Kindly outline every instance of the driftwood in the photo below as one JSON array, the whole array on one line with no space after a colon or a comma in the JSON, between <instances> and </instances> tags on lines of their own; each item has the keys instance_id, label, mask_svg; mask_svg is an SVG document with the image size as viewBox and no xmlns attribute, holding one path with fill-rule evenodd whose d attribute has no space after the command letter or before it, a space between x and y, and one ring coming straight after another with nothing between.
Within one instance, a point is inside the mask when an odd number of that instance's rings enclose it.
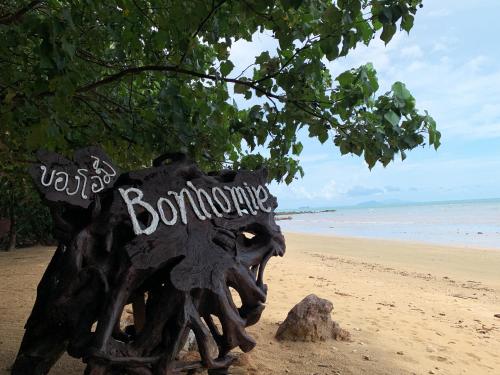
<instances>
[{"instance_id":1,"label":"driftwood","mask_svg":"<svg viewBox=\"0 0 500 375\"><path fill-rule=\"evenodd\" d=\"M88 148L76 153L74 162L53 153L39 153L40 164L34 165L30 172L51 210L59 245L38 287L35 305L25 327L26 331L12 371L13 375L45 375L65 351L86 362L86 375L125 374L142 375L177 374L204 367L215 373L226 373L233 360L230 351L237 347L247 353L256 343L245 331L245 327L255 324L262 314L267 292L263 279L264 269L270 257L283 254L285 250L284 238L274 220L275 198L266 190L266 171L223 171L207 175L181 155L166 155L155 160L152 168L121 174L100 149ZM183 363L177 359L190 330L194 331L202 360L198 363ZM120 317L126 304L133 304L134 324L122 332L119 327ZM215 359L210 356L207 343L211 335L220 349ZM241 306L236 306L230 288L241 297Z\"/></svg>"}]
</instances>

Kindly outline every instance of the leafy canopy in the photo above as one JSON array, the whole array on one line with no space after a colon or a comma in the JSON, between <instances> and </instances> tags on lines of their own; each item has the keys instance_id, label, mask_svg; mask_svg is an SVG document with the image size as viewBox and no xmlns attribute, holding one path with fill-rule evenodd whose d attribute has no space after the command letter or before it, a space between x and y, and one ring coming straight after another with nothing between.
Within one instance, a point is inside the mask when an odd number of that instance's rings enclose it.
<instances>
[{"instance_id":1,"label":"leafy canopy","mask_svg":"<svg viewBox=\"0 0 500 375\"><path fill-rule=\"evenodd\" d=\"M398 29L409 32L422 0L231 0L194 0L188 1L134 0L30 1L4 0L0 6L0 158L3 178L19 176L36 149L43 148L69 154L76 148L100 143L120 166L137 166L163 152L183 151L188 153L206 169L219 168L224 160L247 169L266 164L273 178L290 183L296 175L303 173L298 161L302 146L295 134L304 127L321 142L333 141L342 153L362 155L371 169L378 161L385 166L399 153L403 159L407 151L425 143L438 147L440 136L433 118L416 110L414 98L402 83L394 83L391 91L377 96L378 84L374 66L367 64L332 77L325 64L346 55L361 43L367 45L377 36L388 44ZM262 51L245 71L237 71L230 57L231 46L239 39L251 41L254 33L270 33L279 44L278 50ZM231 98L234 93L248 100L259 97L251 108L239 108ZM270 155L260 155L258 146L266 146Z\"/></svg>"}]
</instances>

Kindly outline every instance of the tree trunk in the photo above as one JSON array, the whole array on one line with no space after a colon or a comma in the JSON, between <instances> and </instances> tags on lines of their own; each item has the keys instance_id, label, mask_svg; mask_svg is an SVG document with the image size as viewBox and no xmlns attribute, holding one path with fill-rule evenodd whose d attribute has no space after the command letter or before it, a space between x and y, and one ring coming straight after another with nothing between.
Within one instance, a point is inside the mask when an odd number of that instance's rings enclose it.
<instances>
[{"instance_id":1,"label":"tree trunk","mask_svg":"<svg viewBox=\"0 0 500 375\"><path fill-rule=\"evenodd\" d=\"M9 209L10 223L9 236L9 240L6 251L7 250L8 251L14 250L16 246L16 220L14 210L14 206L11 202L11 205Z\"/></svg>"}]
</instances>

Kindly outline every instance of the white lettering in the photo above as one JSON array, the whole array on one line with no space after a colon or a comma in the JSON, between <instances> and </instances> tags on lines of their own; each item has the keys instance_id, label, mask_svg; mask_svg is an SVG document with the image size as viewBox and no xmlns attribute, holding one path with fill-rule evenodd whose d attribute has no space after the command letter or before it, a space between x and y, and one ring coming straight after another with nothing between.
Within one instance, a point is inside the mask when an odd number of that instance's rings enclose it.
<instances>
[{"instance_id":1,"label":"white lettering","mask_svg":"<svg viewBox=\"0 0 500 375\"><path fill-rule=\"evenodd\" d=\"M234 188L238 196L238 199L241 204L246 206L250 214L255 215L257 214L257 212L252 206L249 199L246 194L244 189L242 187L236 186Z\"/></svg>"},{"instance_id":2,"label":"white lettering","mask_svg":"<svg viewBox=\"0 0 500 375\"><path fill-rule=\"evenodd\" d=\"M142 200L143 196L143 192L139 189L131 187L126 190L119 188L119 191L123 199L127 205L128 212L132 222L135 235L144 234L149 235L155 232L157 228L159 221L159 217L157 213L153 207L148 203ZM152 218L150 225L144 229L142 229L138 220L134 209L134 205L138 205L142 207L148 211ZM136 197L132 199L129 198L129 193L136 193Z\"/></svg>"},{"instance_id":3,"label":"white lettering","mask_svg":"<svg viewBox=\"0 0 500 375\"><path fill-rule=\"evenodd\" d=\"M243 213L239 205L239 198L237 192L235 191L235 187L232 187L224 186L224 189L230 191L233 202L235 206L236 211L238 215L239 216L243 216Z\"/></svg>"},{"instance_id":4,"label":"white lettering","mask_svg":"<svg viewBox=\"0 0 500 375\"><path fill-rule=\"evenodd\" d=\"M51 185L52 183L55 172L54 169L52 172L51 170L50 179L48 182L44 182L47 169L44 165L40 166L41 170L42 170L41 183L44 187L47 187Z\"/></svg>"},{"instance_id":5,"label":"white lettering","mask_svg":"<svg viewBox=\"0 0 500 375\"><path fill-rule=\"evenodd\" d=\"M80 180L81 182L80 176L74 176L74 177L77 181L77 185L73 192L70 192L69 186L66 190L66 194L70 196L74 195L79 192L80 186Z\"/></svg>"},{"instance_id":6,"label":"white lettering","mask_svg":"<svg viewBox=\"0 0 500 375\"><path fill-rule=\"evenodd\" d=\"M67 187L69 178L67 173L61 171L59 172L55 173L56 177L54 184L54 187L56 191L64 191ZM64 185L61 187L60 183L63 183L64 181Z\"/></svg>"},{"instance_id":7,"label":"white lettering","mask_svg":"<svg viewBox=\"0 0 500 375\"><path fill-rule=\"evenodd\" d=\"M222 217L222 215L217 209L214 205L212 199L208 193L204 190L201 188L197 188L193 185L191 181L187 181L187 186L188 186L194 190L196 194L202 210L207 218L211 218L211 215L206 208L203 200L202 195L204 196L206 201L209 205L212 210L213 213L218 217Z\"/></svg>"},{"instance_id":8,"label":"white lettering","mask_svg":"<svg viewBox=\"0 0 500 375\"><path fill-rule=\"evenodd\" d=\"M177 222L177 216L178 218L177 210L171 201L167 198L162 197L158 200L157 205L159 214L162 221L165 225L171 226L176 224ZM172 214L172 218L169 220L166 219L165 213L163 209L163 203L167 203L169 206Z\"/></svg>"},{"instance_id":9,"label":"white lettering","mask_svg":"<svg viewBox=\"0 0 500 375\"><path fill-rule=\"evenodd\" d=\"M261 185L260 185L256 188L252 187L253 190L257 200L259 208L263 211L265 212L269 212L273 209L269 207L265 207L264 204L267 200L268 198L268 194L265 188ZM260 198L260 194L262 192L264 193L264 197Z\"/></svg>"},{"instance_id":10,"label":"white lettering","mask_svg":"<svg viewBox=\"0 0 500 375\"><path fill-rule=\"evenodd\" d=\"M224 213L229 213L231 210L231 203L221 188L217 187L213 187L212 189L212 193L214 200L219 206ZM223 199L225 203L225 205L222 204L222 203L217 196L216 193L218 193Z\"/></svg>"},{"instance_id":11,"label":"white lettering","mask_svg":"<svg viewBox=\"0 0 500 375\"><path fill-rule=\"evenodd\" d=\"M47 167L43 165L41 166L42 174L40 181L44 187L48 187L52 185L56 191L66 193L66 195L71 196L77 194L81 187L81 195L82 199L88 199L86 193L87 179L90 178L91 184L90 189L92 193L97 193L105 189L106 185L111 184L112 177L116 177L116 171L111 165L95 156L91 155L93 161L92 166L94 175L88 176L89 170L81 168L76 170L79 176L71 176L75 181L74 183L70 183L70 177L67 172L53 170L50 172L50 176L47 182ZM99 167L102 162L106 168ZM72 185L74 190L70 192ZM83 187L81 183L83 177Z\"/></svg>"},{"instance_id":12,"label":"white lettering","mask_svg":"<svg viewBox=\"0 0 500 375\"><path fill-rule=\"evenodd\" d=\"M191 195L190 191L184 188L178 193L170 191L167 193L174 196L179 206L180 211L181 215L181 219L184 224L187 224L186 206L185 201L185 197L187 197L190 203L192 208L196 215L200 220L205 220L208 218L202 214L199 210L192 196Z\"/></svg>"},{"instance_id":13,"label":"white lettering","mask_svg":"<svg viewBox=\"0 0 500 375\"><path fill-rule=\"evenodd\" d=\"M251 199L253 206L254 209L257 210L259 209L259 207L256 201L251 188L250 188L246 182L244 182L245 189L246 189Z\"/></svg>"},{"instance_id":14,"label":"white lettering","mask_svg":"<svg viewBox=\"0 0 500 375\"><path fill-rule=\"evenodd\" d=\"M81 194L82 199L88 199L88 196L86 195L87 177L85 174L85 172L89 172L85 169L78 169L77 172L79 175L83 177L84 181L82 189Z\"/></svg>"},{"instance_id":15,"label":"white lettering","mask_svg":"<svg viewBox=\"0 0 500 375\"><path fill-rule=\"evenodd\" d=\"M179 192L167 191L165 197L158 198L156 204L157 212L153 206L144 200L144 193L139 189L131 187L126 189L119 188L120 193L126 204L133 226L135 234L151 234L156 230L160 220L167 226L173 226L180 222L186 225L188 221L187 210L189 205L198 219L205 220L213 216L222 217L221 211L225 213L229 213L234 210L239 216L248 215L257 215L258 211L269 212L273 209L266 206L269 196L267 190L261 185L254 187L247 184L243 186L226 186L220 187L216 186L211 188L211 194L202 188L197 188L190 180L186 184L192 191L185 187ZM134 208L137 204L149 213L148 227L142 228L144 224L140 222ZM230 192L231 198L226 195L223 189ZM169 199L171 195L176 199ZM131 194L136 194L132 199Z\"/></svg>"}]
</instances>

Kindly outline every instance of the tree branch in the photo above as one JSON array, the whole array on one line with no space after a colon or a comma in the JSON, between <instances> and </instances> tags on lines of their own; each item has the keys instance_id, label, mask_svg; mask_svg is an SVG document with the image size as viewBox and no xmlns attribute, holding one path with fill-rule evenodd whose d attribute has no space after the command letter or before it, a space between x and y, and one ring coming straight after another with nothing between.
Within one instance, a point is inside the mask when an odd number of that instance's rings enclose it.
<instances>
[{"instance_id":1,"label":"tree branch","mask_svg":"<svg viewBox=\"0 0 500 375\"><path fill-rule=\"evenodd\" d=\"M204 26L208 21L215 13L227 0L222 0L217 4L215 5L212 1L212 8L211 10L198 26L195 32L191 35L189 43L196 38L199 33L200 33ZM181 57L180 62L179 60L178 66L182 65L186 57L189 50L190 50L190 46L188 44L188 46Z\"/></svg>"},{"instance_id":2,"label":"tree branch","mask_svg":"<svg viewBox=\"0 0 500 375\"><path fill-rule=\"evenodd\" d=\"M198 72L172 65L145 65L147 66L131 67L123 70L99 80L80 87L76 89L77 94L93 90L99 87L119 80L129 75L138 74L149 71L152 72L170 72L188 75L217 82L220 81L238 84L248 87L270 98L276 99L282 102L286 100L286 96L278 95L268 91L259 86L253 81L246 81L233 78L223 77ZM41 96L51 95L53 93L45 92Z\"/></svg>"},{"instance_id":3,"label":"tree branch","mask_svg":"<svg viewBox=\"0 0 500 375\"><path fill-rule=\"evenodd\" d=\"M312 38L308 38L306 43L301 48L297 48L291 57L286 60L284 64L276 71L265 76L258 80L257 83L259 83L273 78L282 73L286 67L290 65L293 60L304 51L310 48L314 45L324 40L338 35L338 33L343 32L342 28L345 25L341 25L338 29L335 30L331 33L322 38L318 35L313 36ZM373 20L373 16L353 23L347 26L351 28L356 25L364 22Z\"/></svg>"},{"instance_id":4,"label":"tree branch","mask_svg":"<svg viewBox=\"0 0 500 375\"><path fill-rule=\"evenodd\" d=\"M134 5L149 22L158 29L159 29L158 25L155 22L147 13L146 10L143 9L139 6L135 0L132 0L132 1Z\"/></svg>"},{"instance_id":5,"label":"tree branch","mask_svg":"<svg viewBox=\"0 0 500 375\"><path fill-rule=\"evenodd\" d=\"M239 79L247 70L253 66L257 65L256 63L252 63L249 65L243 70L241 72L236 78L237 79Z\"/></svg>"},{"instance_id":6,"label":"tree branch","mask_svg":"<svg viewBox=\"0 0 500 375\"><path fill-rule=\"evenodd\" d=\"M182 68L172 65L168 66L156 65L149 65L145 66L135 67L128 68L99 80L76 89L77 94L91 91L97 88L117 81L127 76L147 72L169 72L183 74L209 80L216 82L220 81L243 85L260 93L271 101L277 111L277 106L273 99L275 99L283 103L289 103L301 110L310 115L328 122L331 126L337 128L331 121L309 107L306 102L296 99L290 99L283 95L277 95L264 89L258 85L258 81L246 81L233 78L223 77L202 73ZM80 96L76 97L84 102L101 120L108 130L112 128L93 107ZM52 92L46 92L39 95L44 96L52 95ZM121 137L132 143L132 139Z\"/></svg>"},{"instance_id":7,"label":"tree branch","mask_svg":"<svg viewBox=\"0 0 500 375\"><path fill-rule=\"evenodd\" d=\"M78 48L76 51L76 56L81 59L99 66L107 68L114 68L114 69L123 67L123 65L120 66L119 64L113 61L106 61L99 58L95 56L88 51Z\"/></svg>"},{"instance_id":8,"label":"tree branch","mask_svg":"<svg viewBox=\"0 0 500 375\"><path fill-rule=\"evenodd\" d=\"M44 1L45 0L34 0L29 3L23 7L12 13L7 14L0 17L0 24L7 25L17 22L22 18L24 14L36 8L41 5Z\"/></svg>"},{"instance_id":9,"label":"tree branch","mask_svg":"<svg viewBox=\"0 0 500 375\"><path fill-rule=\"evenodd\" d=\"M110 133L114 133L114 132L111 126L105 119L99 111L97 110L81 96L76 96L76 99L80 100L83 103L98 117L104 126ZM130 144L138 144L134 140L128 137L121 134L117 134L118 136L126 141Z\"/></svg>"}]
</instances>

